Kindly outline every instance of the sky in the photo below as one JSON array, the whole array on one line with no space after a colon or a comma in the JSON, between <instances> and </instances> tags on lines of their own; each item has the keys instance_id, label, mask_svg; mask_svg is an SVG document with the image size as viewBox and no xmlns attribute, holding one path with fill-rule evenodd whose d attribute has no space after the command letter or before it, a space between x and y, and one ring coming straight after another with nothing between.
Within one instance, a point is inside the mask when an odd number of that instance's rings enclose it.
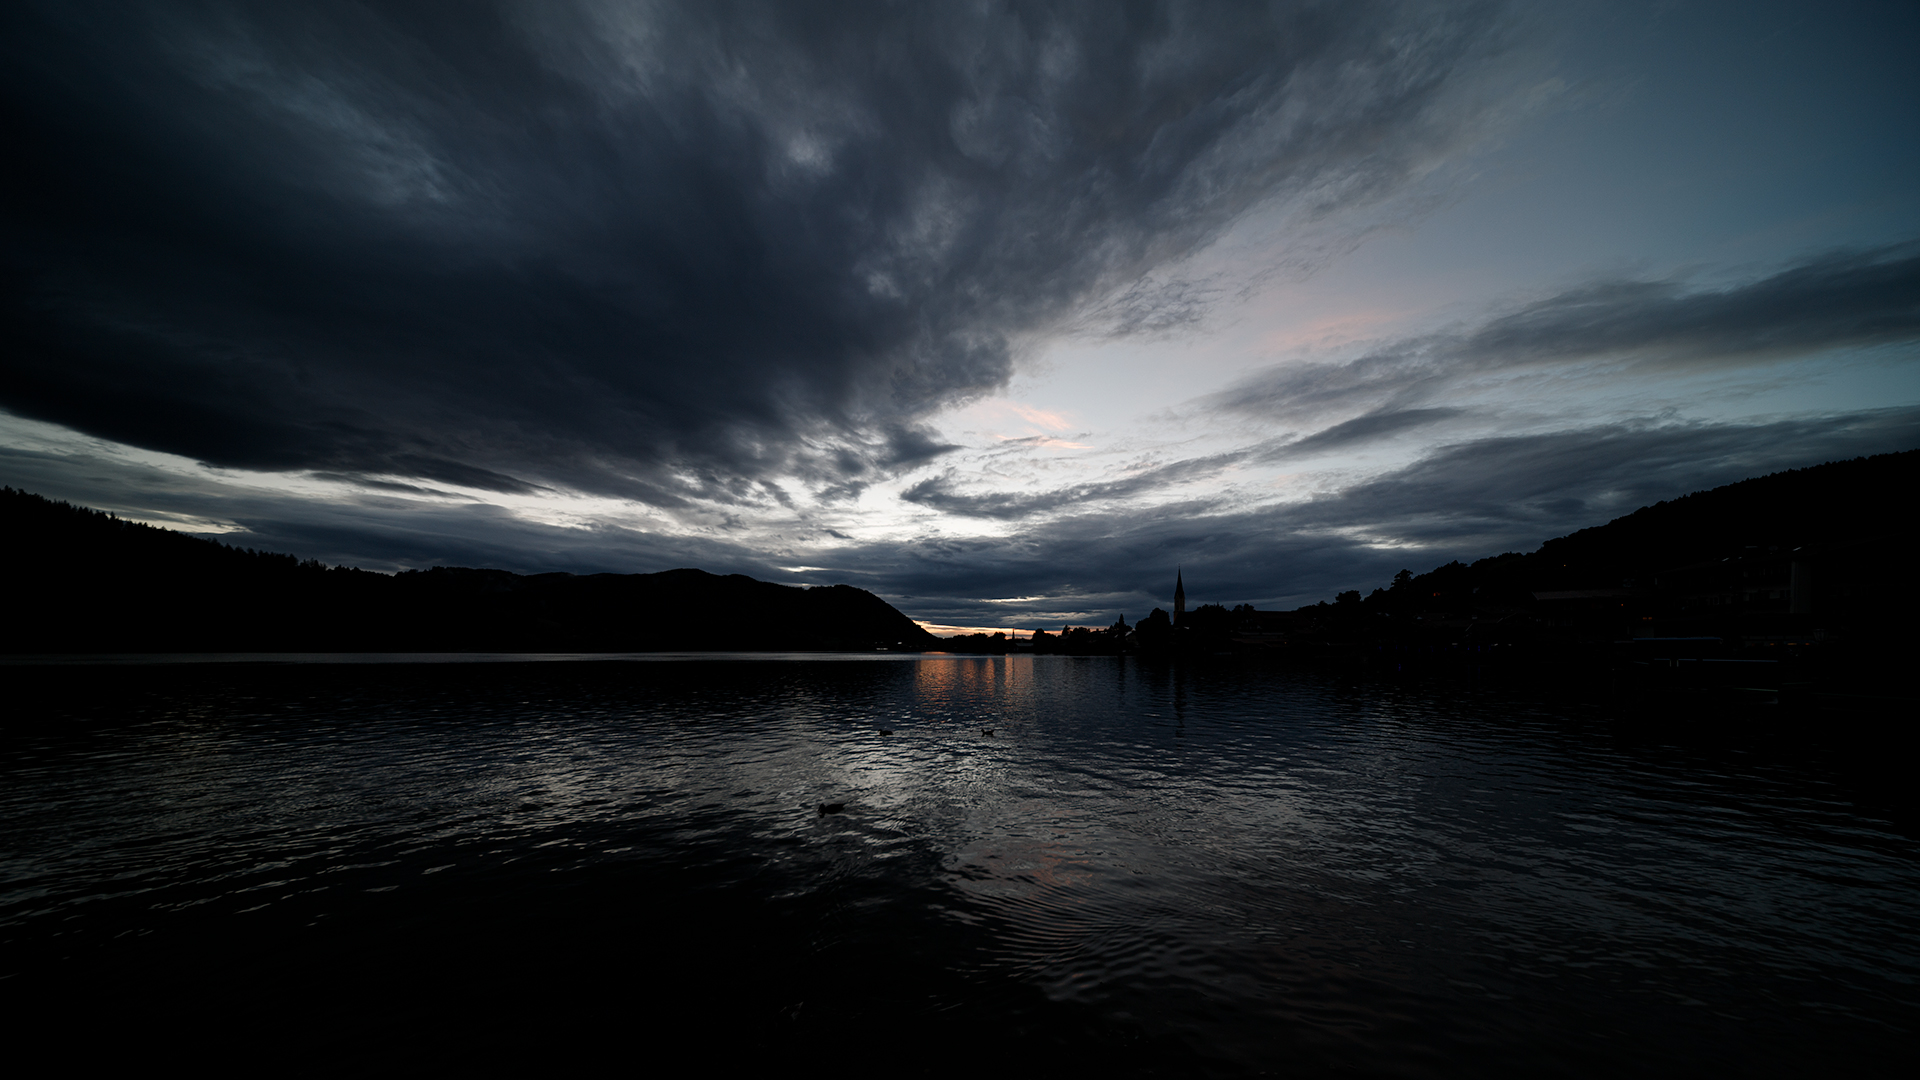
<instances>
[{"instance_id":1,"label":"sky","mask_svg":"<svg viewBox=\"0 0 1920 1080\"><path fill-rule=\"evenodd\" d=\"M0 17L0 91L12 148L3 174L6 347L0 361L0 483L224 542L387 572L438 565L631 574L690 566L793 584L853 583L942 631L1109 623L1170 606L1176 568L1191 602L1287 609L1445 563L1522 550L1657 501L1772 471L1920 447L1920 12L1914 3L673 3L61 3L11 3Z\"/></svg>"}]
</instances>

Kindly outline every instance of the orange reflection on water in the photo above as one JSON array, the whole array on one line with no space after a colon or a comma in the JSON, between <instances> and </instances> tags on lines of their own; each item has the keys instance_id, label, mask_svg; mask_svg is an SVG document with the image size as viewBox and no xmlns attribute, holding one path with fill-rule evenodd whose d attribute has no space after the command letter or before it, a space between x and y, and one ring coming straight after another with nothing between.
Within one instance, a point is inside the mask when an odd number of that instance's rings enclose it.
<instances>
[{"instance_id":1,"label":"orange reflection on water","mask_svg":"<svg viewBox=\"0 0 1920 1080\"><path fill-rule=\"evenodd\" d=\"M1032 658L1011 656L944 656L921 659L915 666L914 685L919 704L923 706L984 705L1004 706L1031 696L1033 674Z\"/></svg>"}]
</instances>

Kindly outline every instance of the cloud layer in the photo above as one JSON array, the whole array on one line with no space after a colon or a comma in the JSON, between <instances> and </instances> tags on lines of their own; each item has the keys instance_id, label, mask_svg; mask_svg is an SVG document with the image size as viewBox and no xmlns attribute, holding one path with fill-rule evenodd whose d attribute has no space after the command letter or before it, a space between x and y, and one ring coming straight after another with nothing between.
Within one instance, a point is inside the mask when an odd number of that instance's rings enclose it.
<instances>
[{"instance_id":1,"label":"cloud layer","mask_svg":"<svg viewBox=\"0 0 1920 1080\"><path fill-rule=\"evenodd\" d=\"M1291 432L1246 441L1238 448L1120 468L1107 478L1007 491L1000 477L965 475L952 468L917 482L901 494L908 502L964 517L1013 521L1122 503L1217 477L1230 469L1305 461L1377 446L1415 431L1431 437L1477 420L1498 430L1500 417L1476 417L1472 408L1442 402L1464 400L1463 387L1491 376L1607 372L1638 383L1691 370L1751 367L1860 346L1907 345L1920 338L1920 251L1911 244L1868 251L1829 253L1750 280L1716 288L1690 288L1670 280L1603 280L1488 316L1478 324L1381 344L1345 361L1296 361L1275 365L1176 409L1200 428L1209 416L1225 414L1285 425L1323 423L1330 417L1350 416L1303 435ZM1493 439L1483 445L1536 452L1518 441ZM1231 503L1217 488L1206 504L1220 510Z\"/></svg>"},{"instance_id":2,"label":"cloud layer","mask_svg":"<svg viewBox=\"0 0 1920 1080\"><path fill-rule=\"evenodd\" d=\"M446 563L592 572L695 566L780 580L863 584L933 622L980 625L1136 617L1163 596L1175 563L1202 600L1299 603L1449 559L1523 548L1662 498L1776 469L1920 445L1912 364L1920 337L1920 251L1906 226L1821 232L1859 208L1805 203L1795 238L1695 253L1565 253L1479 280L1453 240L1394 248L1387 235L1469 235L1420 224L1464 191L1519 190L1542 144L1483 187L1476 174L1556 102L1604 102L1607 87L1564 82L1577 29L1639 15L1465 3L631 3L568 0L452 5L82 2L13 4L0 11L0 96L13 138L4 189L0 468L7 483L272 549L383 569ZM1567 219L1474 217L1474 242L1533 256L1576 235L1579 215L1633 214L1564 185L1534 197ZM1656 175L1667 160L1643 117L1618 175ZM1763 236L1782 211L1752 204L1740 236Z\"/></svg>"},{"instance_id":3,"label":"cloud layer","mask_svg":"<svg viewBox=\"0 0 1920 1080\"><path fill-rule=\"evenodd\" d=\"M1605 279L1538 300L1465 329L1393 342L1346 361L1293 363L1267 369L1207 398L1203 406L1279 419L1311 417L1333 411L1365 409L1387 416L1418 416L1410 406L1439 398L1468 380L1525 370L1577 364L1615 364L1642 376L1692 368L1747 365L1843 348L1913 341L1920 336L1920 248L1909 243L1875 250L1836 252L1796 263L1759 278L1720 287L1690 287L1673 280Z\"/></svg>"},{"instance_id":4,"label":"cloud layer","mask_svg":"<svg viewBox=\"0 0 1920 1080\"><path fill-rule=\"evenodd\" d=\"M4 89L18 137L6 197L36 212L9 224L6 409L116 440L226 466L372 476L511 493L553 487L609 493L661 506L777 501L795 483L831 497L942 452L927 415L1005 384L1022 341L1135 289L1151 269L1199 250L1247 209L1281 197L1329 207L1366 202L1402 185L1472 123L1447 95L1496 37L1496 12L1482 5L1340 5L729 3L637 5L584 3L374 9L355 4L17 5L8 19Z\"/></svg>"},{"instance_id":5,"label":"cloud layer","mask_svg":"<svg viewBox=\"0 0 1920 1080\"><path fill-rule=\"evenodd\" d=\"M813 533L770 543L763 537L677 534L602 523L573 527L537 523L485 502L432 502L370 494L329 502L219 485L198 485L97 459L81 463L97 502L151 506L181 516L209 514L238 525L245 544L376 568L446 563L506 567L525 572L655 571L686 565L788 582L851 583L876 591L915 617L950 625L1046 625L1137 616L1170 602L1171 566L1183 565L1193 601L1293 606L1329 598L1340 589L1380 587L1400 568L1423 571L1450 559L1472 560L1508 550L1532 550L1542 542L1664 499L1774 471L1920 445L1920 407L1727 425L1641 421L1537 434L1473 439L1444 446L1403 467L1297 502L1233 508L1206 499L1154 507L1105 506L1032 520L1007 533L948 531L909 542L867 542ZM30 489L64 497L75 463L0 451L0 468Z\"/></svg>"}]
</instances>

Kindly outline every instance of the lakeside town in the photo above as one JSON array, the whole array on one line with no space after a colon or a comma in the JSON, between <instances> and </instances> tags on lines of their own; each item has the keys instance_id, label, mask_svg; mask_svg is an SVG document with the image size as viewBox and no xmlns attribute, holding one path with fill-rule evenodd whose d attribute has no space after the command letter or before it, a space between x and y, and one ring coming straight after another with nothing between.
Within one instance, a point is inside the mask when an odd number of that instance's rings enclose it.
<instances>
[{"instance_id":1,"label":"lakeside town","mask_svg":"<svg viewBox=\"0 0 1920 1080\"><path fill-rule=\"evenodd\" d=\"M1285 611L1209 602L1189 606L1188 579L1176 570L1168 610L1157 607L1133 624L1069 625L1022 634L976 633L943 641L947 651L1076 655L1249 656L1358 667L1393 673L1452 673L1508 679L1557 680L1645 708L1722 712L1783 704L1852 722L1879 723L1919 704L1905 678L1916 642L1911 565L1915 541L1889 492L1913 490L1920 473L1920 450L1778 473L1656 504L1608 523L1547 542L1533 553L1504 553L1467 564L1454 560L1419 575L1404 569L1384 586Z\"/></svg>"}]
</instances>

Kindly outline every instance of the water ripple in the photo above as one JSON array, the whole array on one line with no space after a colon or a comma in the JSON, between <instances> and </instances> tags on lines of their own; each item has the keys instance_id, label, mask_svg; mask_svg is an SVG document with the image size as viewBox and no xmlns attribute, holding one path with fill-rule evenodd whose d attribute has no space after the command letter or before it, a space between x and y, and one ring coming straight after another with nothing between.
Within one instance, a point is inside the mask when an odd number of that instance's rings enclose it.
<instances>
[{"instance_id":1,"label":"water ripple","mask_svg":"<svg viewBox=\"0 0 1920 1080\"><path fill-rule=\"evenodd\" d=\"M860 1008L940 1023L1026 987L1105 1030L1170 1040L1221 1069L1325 1068L1417 1074L1694 1069L1707 1062L1788 1075L1833 1051L1866 1072L1910 1048L1920 980L1920 862L1912 839L1852 802L1843 771L1813 754L1772 752L1755 739L1652 740L1606 718L1488 694L1423 694L1270 671L1175 669L1114 659L934 657L874 664L811 659L548 664L170 665L8 670L25 691L0 743L0 926L12 985L136 966L128 940L206 948L267 934L285 950L331 924L359 927L343 941L430 940L574 932L627 942L627 910L671 910L678 943L621 946L685 965L746 949L765 979L765 1017L853 1016L805 987L866 979Z\"/></svg>"}]
</instances>

